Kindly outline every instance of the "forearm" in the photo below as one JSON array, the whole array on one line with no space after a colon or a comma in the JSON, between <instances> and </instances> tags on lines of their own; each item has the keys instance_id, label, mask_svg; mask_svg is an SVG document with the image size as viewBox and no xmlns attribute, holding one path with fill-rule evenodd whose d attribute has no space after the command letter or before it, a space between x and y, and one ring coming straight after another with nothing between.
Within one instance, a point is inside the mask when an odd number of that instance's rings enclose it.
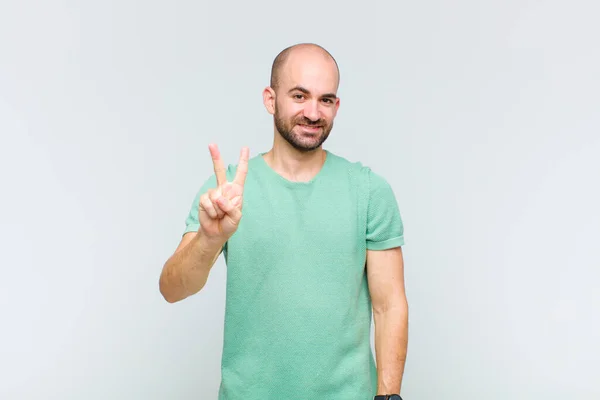
<instances>
[{"instance_id":1,"label":"forearm","mask_svg":"<svg viewBox=\"0 0 600 400\"><path fill-rule=\"evenodd\" d=\"M171 256L164 266L159 280L160 292L167 301L171 303L182 300L191 295L196 293L202 289L207 281L210 270L219 256L224 243L209 239L200 233L198 233L191 242Z\"/></svg>"},{"instance_id":2,"label":"forearm","mask_svg":"<svg viewBox=\"0 0 600 400\"><path fill-rule=\"evenodd\" d=\"M408 336L408 305L405 297L397 300L395 303L384 310L374 312L375 333L375 345L378 379L377 394L400 394L407 352Z\"/></svg>"}]
</instances>

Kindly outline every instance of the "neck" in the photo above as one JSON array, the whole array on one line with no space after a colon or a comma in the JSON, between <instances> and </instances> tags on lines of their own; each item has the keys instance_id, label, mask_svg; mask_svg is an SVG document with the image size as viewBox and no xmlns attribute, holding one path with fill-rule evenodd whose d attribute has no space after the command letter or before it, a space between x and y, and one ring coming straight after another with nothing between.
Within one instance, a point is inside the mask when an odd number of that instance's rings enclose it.
<instances>
[{"instance_id":1,"label":"neck","mask_svg":"<svg viewBox=\"0 0 600 400\"><path fill-rule=\"evenodd\" d=\"M300 182L308 182L318 174L322 167L326 158L326 151L321 147L308 152L300 152L283 139L279 140L275 140L272 149L263 155L266 163L276 172L283 177L291 181Z\"/></svg>"}]
</instances>

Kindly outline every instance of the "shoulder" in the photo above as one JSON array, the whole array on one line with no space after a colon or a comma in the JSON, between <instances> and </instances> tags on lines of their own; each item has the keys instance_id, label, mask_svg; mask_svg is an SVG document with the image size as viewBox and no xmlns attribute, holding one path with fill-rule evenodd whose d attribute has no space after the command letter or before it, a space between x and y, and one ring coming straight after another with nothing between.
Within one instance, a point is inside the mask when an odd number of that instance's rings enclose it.
<instances>
[{"instance_id":1,"label":"shoulder","mask_svg":"<svg viewBox=\"0 0 600 400\"><path fill-rule=\"evenodd\" d=\"M370 169L369 167L364 165L361 161L353 161L345 157L332 152L327 149L327 156L330 160L329 161L336 169L342 171L346 171L358 173L367 173Z\"/></svg>"},{"instance_id":2,"label":"shoulder","mask_svg":"<svg viewBox=\"0 0 600 400\"><path fill-rule=\"evenodd\" d=\"M328 151L328 156L332 157L332 162L338 169L347 171L352 174L359 176L367 181L371 190L385 189L390 188L390 185L386 178L381 174L375 171L369 166L360 161L352 161L347 158Z\"/></svg>"}]
</instances>

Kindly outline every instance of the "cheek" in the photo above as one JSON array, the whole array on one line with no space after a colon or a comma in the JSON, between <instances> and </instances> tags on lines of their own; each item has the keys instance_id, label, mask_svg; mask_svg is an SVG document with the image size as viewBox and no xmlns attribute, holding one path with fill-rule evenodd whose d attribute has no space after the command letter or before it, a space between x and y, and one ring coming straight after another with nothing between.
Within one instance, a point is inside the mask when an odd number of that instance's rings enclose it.
<instances>
[{"instance_id":1,"label":"cheek","mask_svg":"<svg viewBox=\"0 0 600 400\"><path fill-rule=\"evenodd\" d=\"M276 110L278 115L283 119L288 119L295 116L297 114L297 110L296 110L292 107L291 107L287 104L278 104Z\"/></svg>"},{"instance_id":2,"label":"cheek","mask_svg":"<svg viewBox=\"0 0 600 400\"><path fill-rule=\"evenodd\" d=\"M323 119L327 121L329 123L331 123L335 117L335 109L331 108L327 108L322 111L322 115Z\"/></svg>"}]
</instances>

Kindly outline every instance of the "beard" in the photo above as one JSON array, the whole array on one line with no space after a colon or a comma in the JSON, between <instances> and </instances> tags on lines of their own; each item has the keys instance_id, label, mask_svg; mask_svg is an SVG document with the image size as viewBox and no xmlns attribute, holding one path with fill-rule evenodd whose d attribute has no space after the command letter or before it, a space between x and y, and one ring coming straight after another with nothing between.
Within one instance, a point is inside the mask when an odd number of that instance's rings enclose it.
<instances>
[{"instance_id":1,"label":"beard","mask_svg":"<svg viewBox=\"0 0 600 400\"><path fill-rule=\"evenodd\" d=\"M333 121L329 124L324 120L320 119L316 121L312 121L304 117L300 117L287 120L283 119L279 113L277 105L275 105L274 122L278 133L293 147L297 150L303 152L310 152L320 147L327 139L333 127ZM311 127L321 127L321 132L313 135L302 134L294 132L294 128L299 125L305 125Z\"/></svg>"}]
</instances>

